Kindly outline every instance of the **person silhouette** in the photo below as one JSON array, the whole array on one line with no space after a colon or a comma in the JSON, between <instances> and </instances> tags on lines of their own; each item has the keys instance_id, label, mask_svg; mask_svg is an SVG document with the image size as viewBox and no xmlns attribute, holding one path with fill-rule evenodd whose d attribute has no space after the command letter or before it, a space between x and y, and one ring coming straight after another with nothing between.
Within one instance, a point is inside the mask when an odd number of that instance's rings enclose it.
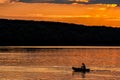
<instances>
[{"instance_id":1,"label":"person silhouette","mask_svg":"<svg viewBox=\"0 0 120 80\"><path fill-rule=\"evenodd\" d=\"M85 70L86 68L85 64L83 62L81 68L81 69Z\"/></svg>"}]
</instances>

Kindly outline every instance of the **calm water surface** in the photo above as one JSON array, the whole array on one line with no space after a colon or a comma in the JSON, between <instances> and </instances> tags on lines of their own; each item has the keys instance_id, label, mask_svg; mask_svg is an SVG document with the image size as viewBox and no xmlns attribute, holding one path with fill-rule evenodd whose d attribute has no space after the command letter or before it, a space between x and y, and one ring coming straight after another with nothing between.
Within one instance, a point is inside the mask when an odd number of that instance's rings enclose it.
<instances>
[{"instance_id":1,"label":"calm water surface","mask_svg":"<svg viewBox=\"0 0 120 80\"><path fill-rule=\"evenodd\" d=\"M91 49L85 48L81 48L79 49L40 49L27 51L20 49L22 50L13 50L2 52L1 50L0 55L0 80L120 80L120 49L111 49L107 48L103 49L102 48L98 49L94 49L90 48ZM87 67L91 69L90 73L82 73L78 72L78 73L72 71L71 66L80 67L82 62L84 62L87 66Z\"/></svg>"}]
</instances>

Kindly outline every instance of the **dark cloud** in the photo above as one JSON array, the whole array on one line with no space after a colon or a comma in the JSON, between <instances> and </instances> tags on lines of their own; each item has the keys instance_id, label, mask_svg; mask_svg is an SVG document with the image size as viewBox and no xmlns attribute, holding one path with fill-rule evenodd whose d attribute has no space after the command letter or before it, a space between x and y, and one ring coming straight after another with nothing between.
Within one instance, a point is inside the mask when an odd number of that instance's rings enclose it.
<instances>
[{"instance_id":1,"label":"dark cloud","mask_svg":"<svg viewBox=\"0 0 120 80\"><path fill-rule=\"evenodd\" d=\"M120 0L90 0L89 3L99 3L112 4L120 4Z\"/></svg>"},{"instance_id":2,"label":"dark cloud","mask_svg":"<svg viewBox=\"0 0 120 80\"><path fill-rule=\"evenodd\" d=\"M36 3L72 3L67 0L19 0L22 2L28 2L33 3L31 2Z\"/></svg>"},{"instance_id":3,"label":"dark cloud","mask_svg":"<svg viewBox=\"0 0 120 80\"><path fill-rule=\"evenodd\" d=\"M66 4L71 3L73 3L77 1L75 0L19 0L22 2L28 2L39 3L37 2L43 3L47 3L45 2L50 3L68 3ZM82 2L82 0L76 3L81 3L92 4L100 4L98 3L107 4L120 4L120 0L88 0L88 2L86 3L87 2Z\"/></svg>"}]
</instances>

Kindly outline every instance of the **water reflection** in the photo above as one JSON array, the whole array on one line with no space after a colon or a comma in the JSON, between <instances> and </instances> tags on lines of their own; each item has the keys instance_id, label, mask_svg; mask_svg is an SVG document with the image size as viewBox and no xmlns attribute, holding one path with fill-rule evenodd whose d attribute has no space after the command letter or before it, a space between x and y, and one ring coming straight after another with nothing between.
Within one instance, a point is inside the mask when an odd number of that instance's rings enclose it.
<instances>
[{"instance_id":1,"label":"water reflection","mask_svg":"<svg viewBox=\"0 0 120 80\"><path fill-rule=\"evenodd\" d=\"M84 78L85 78L85 74L87 74L85 72L81 72L81 77Z\"/></svg>"},{"instance_id":2,"label":"water reflection","mask_svg":"<svg viewBox=\"0 0 120 80\"><path fill-rule=\"evenodd\" d=\"M86 78L86 72L72 72L72 76L76 76L74 77L78 76L76 77Z\"/></svg>"}]
</instances>

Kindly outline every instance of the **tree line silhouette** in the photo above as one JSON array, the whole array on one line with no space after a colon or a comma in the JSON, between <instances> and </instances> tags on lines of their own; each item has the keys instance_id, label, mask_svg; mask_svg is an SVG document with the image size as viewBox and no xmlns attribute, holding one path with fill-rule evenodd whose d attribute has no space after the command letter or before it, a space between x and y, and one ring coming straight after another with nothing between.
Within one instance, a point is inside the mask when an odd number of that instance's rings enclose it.
<instances>
[{"instance_id":1,"label":"tree line silhouette","mask_svg":"<svg viewBox=\"0 0 120 80\"><path fill-rule=\"evenodd\" d=\"M0 45L4 46L5 45L19 45L17 46L24 45L28 45L28 46L32 45L47 46L52 45L50 46L55 46L59 45L60 46L64 45L79 46L110 46L108 45L115 46L119 46L120 44L120 28L115 28L103 26L89 26L73 24L63 23L59 22L41 21L36 21L28 20L30 21L20 20L16 20L0 19Z\"/></svg>"}]
</instances>

